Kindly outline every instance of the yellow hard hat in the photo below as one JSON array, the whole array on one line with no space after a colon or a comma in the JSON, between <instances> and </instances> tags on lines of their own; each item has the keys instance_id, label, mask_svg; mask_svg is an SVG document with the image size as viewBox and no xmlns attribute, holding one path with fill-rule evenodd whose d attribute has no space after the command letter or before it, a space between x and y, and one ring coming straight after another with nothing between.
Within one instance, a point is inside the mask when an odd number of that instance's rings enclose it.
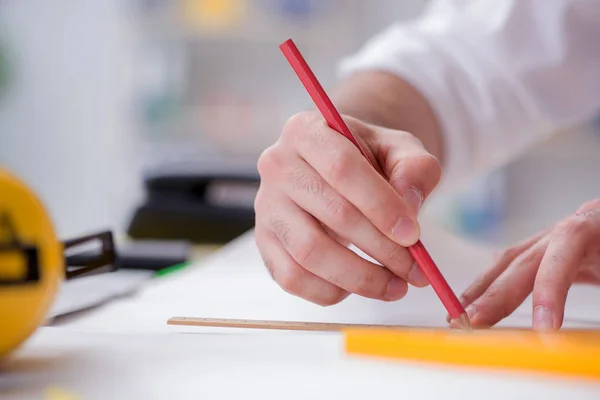
<instances>
[{"instance_id":1,"label":"yellow hard hat","mask_svg":"<svg viewBox=\"0 0 600 400\"><path fill-rule=\"evenodd\" d=\"M56 295L60 282L105 266L115 266L115 253L111 233L107 232L83 237L61 243L57 238L50 218L43 205L29 187L9 172L0 168L0 359L18 347L43 323ZM67 269L64 253L65 249L98 238L102 243L102 252L96 259L71 271Z\"/></svg>"}]
</instances>

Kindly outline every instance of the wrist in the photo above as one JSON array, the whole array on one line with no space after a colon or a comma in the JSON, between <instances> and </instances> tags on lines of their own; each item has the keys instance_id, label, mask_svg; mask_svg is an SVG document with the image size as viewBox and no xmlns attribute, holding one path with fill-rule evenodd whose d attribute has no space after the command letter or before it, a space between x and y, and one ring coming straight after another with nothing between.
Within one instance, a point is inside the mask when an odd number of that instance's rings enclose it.
<instances>
[{"instance_id":1,"label":"wrist","mask_svg":"<svg viewBox=\"0 0 600 400\"><path fill-rule=\"evenodd\" d=\"M428 102L420 92L406 81L397 76L388 73L372 71L358 73L348 78L332 91L332 99L340 113L354 117L366 123L380 127L408 132L420 140L425 148L441 162L443 163L445 151L441 127L436 115Z\"/></svg>"}]
</instances>

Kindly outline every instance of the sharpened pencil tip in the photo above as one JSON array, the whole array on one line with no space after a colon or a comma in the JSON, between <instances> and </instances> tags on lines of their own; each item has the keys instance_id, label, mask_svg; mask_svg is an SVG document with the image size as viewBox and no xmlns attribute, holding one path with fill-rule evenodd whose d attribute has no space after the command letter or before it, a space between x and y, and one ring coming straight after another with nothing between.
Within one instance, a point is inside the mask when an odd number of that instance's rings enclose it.
<instances>
[{"instance_id":1,"label":"sharpened pencil tip","mask_svg":"<svg viewBox=\"0 0 600 400\"><path fill-rule=\"evenodd\" d=\"M464 330L467 331L471 331L472 329L472 325L468 316L466 313L462 313L459 317L455 319L456 323Z\"/></svg>"}]
</instances>

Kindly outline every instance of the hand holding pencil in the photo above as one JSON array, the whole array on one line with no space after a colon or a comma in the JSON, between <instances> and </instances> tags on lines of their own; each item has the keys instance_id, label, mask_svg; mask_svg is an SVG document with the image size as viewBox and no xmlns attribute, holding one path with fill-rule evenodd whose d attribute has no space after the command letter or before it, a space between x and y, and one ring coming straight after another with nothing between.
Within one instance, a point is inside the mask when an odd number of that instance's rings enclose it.
<instances>
[{"instance_id":1,"label":"hand holding pencil","mask_svg":"<svg viewBox=\"0 0 600 400\"><path fill-rule=\"evenodd\" d=\"M425 149L421 142L409 133L378 127L350 117L341 118L323 91L312 90L320 86L291 42L282 44L282 50L318 106L320 112L306 112L295 115L287 123L279 140L261 155L258 166L261 177L261 186L255 202L257 244L267 267L278 284L288 292L317 304L328 305L339 303L351 293L385 301L397 301L406 295L409 284L416 287L426 286L431 282L437 284L434 288L454 319L464 315L464 310L441 276L419 240L420 232L417 217L423 202L439 182L442 170L438 160ZM382 265L377 265L361 258L344 245L349 242L355 245ZM432 267L423 270L424 263Z\"/></svg>"}]
</instances>

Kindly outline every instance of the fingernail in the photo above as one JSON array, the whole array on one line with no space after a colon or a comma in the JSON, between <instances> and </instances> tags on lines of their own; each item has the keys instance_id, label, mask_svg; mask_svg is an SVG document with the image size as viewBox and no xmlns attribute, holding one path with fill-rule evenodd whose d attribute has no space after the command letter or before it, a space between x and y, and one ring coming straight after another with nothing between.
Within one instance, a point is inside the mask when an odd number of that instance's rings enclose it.
<instances>
[{"instance_id":1,"label":"fingernail","mask_svg":"<svg viewBox=\"0 0 600 400\"><path fill-rule=\"evenodd\" d=\"M549 330L553 329L554 325L553 320L553 315L551 311L547 308L543 306L538 306L534 309L533 322L533 328L540 330Z\"/></svg>"},{"instance_id":2,"label":"fingernail","mask_svg":"<svg viewBox=\"0 0 600 400\"><path fill-rule=\"evenodd\" d=\"M393 278L388 284L385 296L387 300L397 300L401 298L406 294L407 290L407 283L403 280L399 278Z\"/></svg>"},{"instance_id":3,"label":"fingernail","mask_svg":"<svg viewBox=\"0 0 600 400\"><path fill-rule=\"evenodd\" d=\"M412 245L418 240L419 233L416 224L410 218L402 217L395 226L392 231L399 243L407 246Z\"/></svg>"},{"instance_id":4,"label":"fingernail","mask_svg":"<svg viewBox=\"0 0 600 400\"><path fill-rule=\"evenodd\" d=\"M421 287L426 286L430 283L429 282L427 278L419 266L415 263L414 263L409 273L408 278L411 283L416 286Z\"/></svg>"},{"instance_id":5,"label":"fingernail","mask_svg":"<svg viewBox=\"0 0 600 400\"><path fill-rule=\"evenodd\" d=\"M423 201L423 195L421 191L415 187L411 186L406 191L404 197L405 200L413 212L417 215L422 205Z\"/></svg>"}]
</instances>

